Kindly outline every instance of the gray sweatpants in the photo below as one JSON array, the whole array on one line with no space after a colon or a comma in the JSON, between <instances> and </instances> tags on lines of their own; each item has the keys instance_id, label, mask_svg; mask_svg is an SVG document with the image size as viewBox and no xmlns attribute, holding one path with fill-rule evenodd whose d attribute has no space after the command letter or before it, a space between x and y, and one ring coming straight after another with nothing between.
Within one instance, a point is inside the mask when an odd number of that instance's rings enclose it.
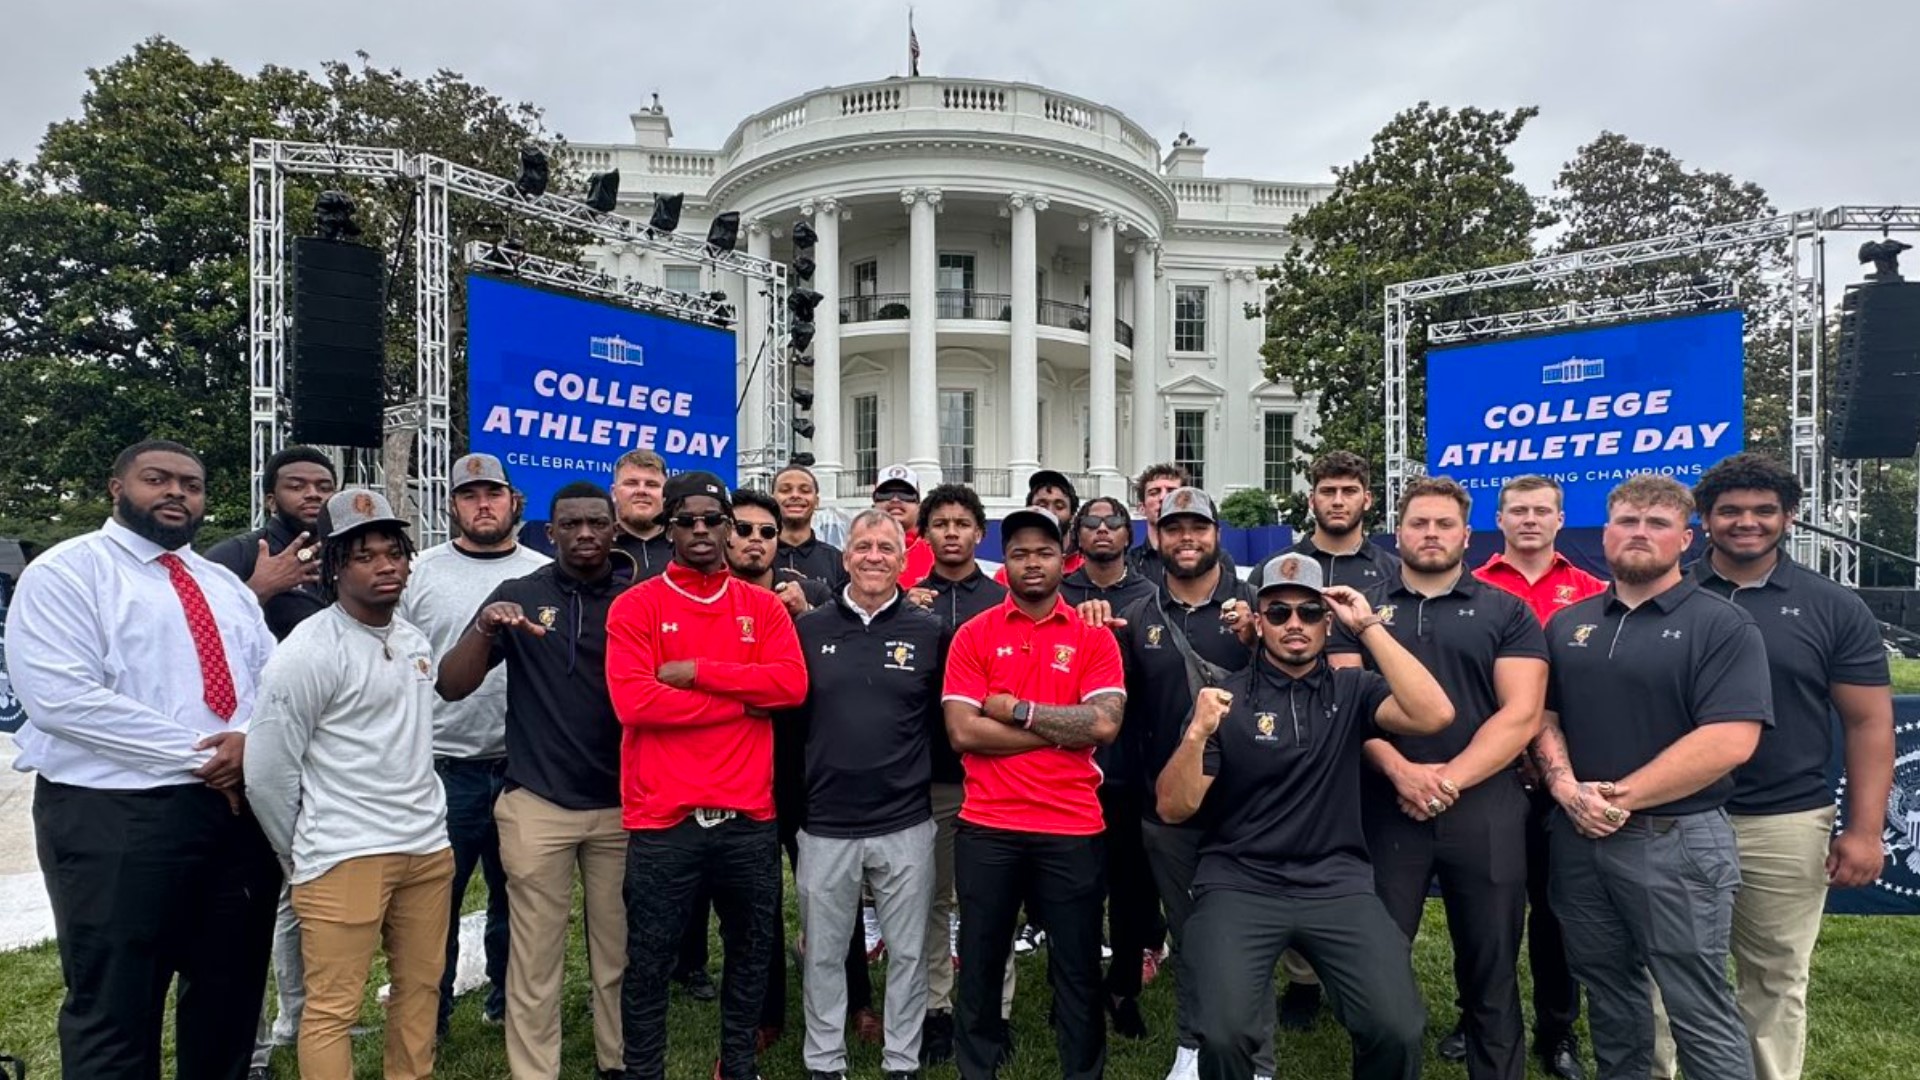
<instances>
[{"instance_id":1,"label":"gray sweatpants","mask_svg":"<svg viewBox=\"0 0 1920 1080\"><path fill-rule=\"evenodd\" d=\"M268 1009L263 1005L256 1033L256 1043L251 1068L270 1068L273 1050L279 1046L293 1046L297 1038L300 1016L305 1001L304 974L299 920L292 909L290 887L283 883L278 903L271 953L277 1003L271 1021Z\"/></svg>"},{"instance_id":2,"label":"gray sweatpants","mask_svg":"<svg viewBox=\"0 0 1920 1080\"><path fill-rule=\"evenodd\" d=\"M1740 878L1734 834L1725 812L1717 810L1675 817L1634 815L1617 833L1597 841L1581 836L1564 814L1555 812L1550 823L1550 901L1562 924L1571 971L1588 992L1590 1030L1600 1080L1645 1080L1653 1064L1654 1030L1649 973L1663 996L1671 1021L1683 1074L1691 1080L1752 1080L1755 1074L1748 1035L1738 1013L1727 971L1732 912Z\"/></svg>"},{"instance_id":3,"label":"gray sweatpants","mask_svg":"<svg viewBox=\"0 0 1920 1080\"><path fill-rule=\"evenodd\" d=\"M846 1028L848 1003L843 949L816 946L849 940L860 907L863 882L870 887L889 957L885 988L883 1070L917 1072L928 991L925 925L933 894L934 822L927 820L901 831L870 838L819 838L802 829L798 834L797 886L801 926L807 946L802 969L806 1034L802 1059L807 1070L837 1073L847 1069Z\"/></svg>"}]
</instances>

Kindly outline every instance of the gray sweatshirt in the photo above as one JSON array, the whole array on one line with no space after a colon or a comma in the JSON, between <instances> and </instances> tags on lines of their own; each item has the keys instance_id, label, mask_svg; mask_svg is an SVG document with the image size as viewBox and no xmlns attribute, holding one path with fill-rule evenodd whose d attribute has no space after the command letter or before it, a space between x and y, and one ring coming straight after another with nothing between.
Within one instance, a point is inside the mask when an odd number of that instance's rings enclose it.
<instances>
[{"instance_id":1,"label":"gray sweatshirt","mask_svg":"<svg viewBox=\"0 0 1920 1080\"><path fill-rule=\"evenodd\" d=\"M500 583L527 575L551 560L523 544L502 555L481 558L465 553L450 542L420 552L414 561L398 614L426 634L436 659L447 655L470 625L482 604ZM507 667L499 664L490 670L477 691L456 703L435 699L433 711L433 748L435 755L463 759L503 758L506 754Z\"/></svg>"},{"instance_id":2,"label":"gray sweatshirt","mask_svg":"<svg viewBox=\"0 0 1920 1080\"><path fill-rule=\"evenodd\" d=\"M425 855L448 847L445 795L432 763L432 714L435 670L429 641L416 627L396 617L387 628L370 627L355 620L336 604L301 623L281 644L263 672L258 703L249 732L244 762L248 799L269 842L284 859L291 857L293 885L313 881L344 860L376 854Z\"/></svg>"}]
</instances>

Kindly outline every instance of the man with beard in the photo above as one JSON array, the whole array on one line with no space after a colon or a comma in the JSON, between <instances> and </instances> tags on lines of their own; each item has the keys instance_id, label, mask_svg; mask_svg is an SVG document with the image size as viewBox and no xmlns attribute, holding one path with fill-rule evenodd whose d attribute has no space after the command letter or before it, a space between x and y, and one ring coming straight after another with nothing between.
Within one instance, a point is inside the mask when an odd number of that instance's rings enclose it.
<instances>
[{"instance_id":1,"label":"man with beard","mask_svg":"<svg viewBox=\"0 0 1920 1080\"><path fill-rule=\"evenodd\" d=\"M1119 654L1111 631L1086 625L1060 595L1062 534L1055 516L1024 508L1002 521L1010 583L1007 601L961 627L950 646L943 699L947 733L963 757L966 779L955 853L960 907L957 1059L964 1080L987 1080L998 1072L1011 1045L998 994L1021 905L1048 932L1055 1037L1062 1080L1091 1080L1104 1074L1106 1032L1098 1002L1100 979L1100 919L1104 896L1099 836L1103 829L1093 748L1112 742L1119 729L1125 697Z\"/></svg>"},{"instance_id":2,"label":"man with beard","mask_svg":"<svg viewBox=\"0 0 1920 1080\"><path fill-rule=\"evenodd\" d=\"M1357 590L1323 586L1318 562L1291 552L1269 561L1260 594L1259 654L1249 667L1197 695L1192 720L1157 783L1158 811L1164 820L1180 822L1207 815L1186 940L1191 970L1205 973L1196 996L1195 1024L1201 1043L1198 1074L1208 1080L1246 1080L1256 1074L1254 1056L1265 1030L1274 964L1283 950L1294 947L1320 972L1352 1042L1355 1080L1417 1080L1421 1071L1424 1010L1412 969L1410 945L1376 895L1360 818L1362 742L1370 737L1434 735L1452 722L1453 710L1436 679L1391 636ZM1379 672L1331 668L1323 659L1330 613L1373 654Z\"/></svg>"},{"instance_id":3,"label":"man with beard","mask_svg":"<svg viewBox=\"0 0 1920 1080\"><path fill-rule=\"evenodd\" d=\"M329 602L318 589L320 537L317 523L325 502L337 486L332 459L314 447L293 445L268 457L261 479L269 514L266 527L215 544L205 557L235 572L259 598L268 626L276 640L283 640L301 621L326 608ZM292 907L290 890L283 885L276 915L272 955L277 1013L271 1023L263 1007L249 1079L266 1080L272 1076L271 1058L274 1047L292 1045L297 1038L304 980L300 957L300 929Z\"/></svg>"},{"instance_id":4,"label":"man with beard","mask_svg":"<svg viewBox=\"0 0 1920 1080\"><path fill-rule=\"evenodd\" d=\"M1202 834L1198 823L1169 823L1161 818L1151 793L1154 783L1179 746L1197 694L1249 665L1252 589L1221 565L1217 507L1200 488L1182 487L1164 496L1157 522L1151 528L1162 569L1158 590L1124 608L1118 636L1126 674L1128 697L1122 737L1132 784L1142 793L1142 804L1136 811L1147 865L1172 938L1176 1002L1176 1055L1167 1080L1193 1080L1197 1077L1199 1041L1195 1024L1196 995L1202 975L1188 966L1184 934L1193 908L1192 885ZM1270 1029L1256 1055L1260 1076L1274 1073ZM1120 1031L1125 1013L1138 1007L1108 998Z\"/></svg>"},{"instance_id":5,"label":"man with beard","mask_svg":"<svg viewBox=\"0 0 1920 1080\"><path fill-rule=\"evenodd\" d=\"M662 495L667 476L665 460L652 450L636 449L623 455L615 462L613 491L618 521L615 546L633 565L632 581L639 582L662 573L672 557L672 549L662 515ZM709 985L707 999L713 996Z\"/></svg>"},{"instance_id":6,"label":"man with beard","mask_svg":"<svg viewBox=\"0 0 1920 1080\"><path fill-rule=\"evenodd\" d=\"M1436 735L1372 737L1363 746L1368 769L1362 776L1362 815L1378 896L1409 941L1418 933L1430 882L1437 874L1453 948L1455 984L1465 1007L1468 1076L1474 1080L1522 1080L1527 1068L1516 970L1526 904L1525 830L1527 799L1513 763L1534 736L1546 682L1545 643L1538 623L1521 600L1464 572L1471 498L1459 484L1442 476L1411 481L1400 497L1398 535L1402 564L1398 578L1364 593L1391 638L1436 677L1455 709L1457 721ZM1336 630L1326 650L1335 668L1375 663L1372 653L1350 635Z\"/></svg>"},{"instance_id":7,"label":"man with beard","mask_svg":"<svg viewBox=\"0 0 1920 1080\"><path fill-rule=\"evenodd\" d=\"M1801 488L1793 473L1763 455L1742 452L1706 470L1693 489L1710 548L1691 573L1701 588L1727 597L1753 618L1766 645L1776 723L1737 772L1728 806L1738 851L1741 884L1733 906L1730 941L1735 964L1736 1002L1751 1044L1757 1080L1799 1080L1804 1064L1808 973L1829 886L1860 886L1879 877L1885 857L1881 840L1895 748L1887 659L1876 621L1857 594L1792 562L1782 546L1800 502ZM1827 777L1837 713L1847 769L1845 828L1834 834L1835 805ZM1671 1038L1659 1038L1654 1077L1674 1076Z\"/></svg>"},{"instance_id":8,"label":"man with beard","mask_svg":"<svg viewBox=\"0 0 1920 1080\"><path fill-rule=\"evenodd\" d=\"M880 469L872 494L873 505L895 519L906 533L908 547L905 566L899 583L903 589L910 589L919 584L932 569L934 557L930 544L917 531L921 497L919 475L909 466L897 464Z\"/></svg>"},{"instance_id":9,"label":"man with beard","mask_svg":"<svg viewBox=\"0 0 1920 1080\"><path fill-rule=\"evenodd\" d=\"M256 596L232 574L194 553L190 545L205 516L205 467L192 449L155 439L130 446L115 459L107 486L114 513L101 529L55 545L22 572L8 615L10 678L28 718L15 735L18 769L36 771L33 824L66 986L57 1026L64 1075L92 1080L149 1080L162 1072L161 1032L173 979L181 980L175 1012L177 1075L236 1080L247 1075L262 1000L280 871L260 828L241 798L244 753L261 671L275 647Z\"/></svg>"},{"instance_id":10,"label":"man with beard","mask_svg":"<svg viewBox=\"0 0 1920 1080\"><path fill-rule=\"evenodd\" d=\"M442 786L433 769L433 651L425 635L397 614L414 552L405 528L382 495L363 489L345 489L327 501L321 585L336 601L292 633L262 675L261 704L246 762L248 795L276 852L286 863L301 927L306 996L298 1042L300 1076L317 1080L350 1080L353 1074L351 1030L358 1019L372 962L384 943L391 991L386 1010L385 1076L393 1080L425 1080L435 1069L434 1029L452 897L448 885L453 869Z\"/></svg>"},{"instance_id":11,"label":"man with beard","mask_svg":"<svg viewBox=\"0 0 1920 1080\"><path fill-rule=\"evenodd\" d=\"M1328 585L1347 585L1361 590L1397 579L1399 561L1395 554L1373 544L1365 533L1365 517L1374 503L1369 486L1369 462L1357 453L1336 450L1311 462L1309 504L1314 526L1313 532L1295 543L1287 552L1307 555L1319 563ZM1248 580L1257 590L1262 584L1263 567L1256 567Z\"/></svg>"},{"instance_id":12,"label":"man with beard","mask_svg":"<svg viewBox=\"0 0 1920 1080\"><path fill-rule=\"evenodd\" d=\"M434 764L445 790L448 831L455 859L451 887L452 903L436 1031L441 1039L448 1033L454 1003L453 980L458 961L461 902L476 866L482 870L488 893L483 942L488 990L481 1015L488 1025L505 1022L510 944L509 892L493 808L504 786L507 766L506 722L508 673L503 668L488 675L481 687L457 700L437 700L434 705ZM437 657L445 657L466 636L477 610L500 583L524 576L549 562L545 556L515 542L520 520L502 462L493 455L475 452L453 462L450 514L455 527L453 539L418 554L398 613L427 636Z\"/></svg>"},{"instance_id":13,"label":"man with beard","mask_svg":"<svg viewBox=\"0 0 1920 1080\"><path fill-rule=\"evenodd\" d=\"M1568 968L1563 937L1549 898L1548 820L1555 803L1539 783L1528 755L1522 755L1522 772L1530 796L1526 832L1527 886L1529 909L1526 937L1534 1010L1533 1049L1546 1073L1558 1080L1585 1080L1575 1027L1580 1010L1578 985ZM1478 579L1514 594L1528 605L1542 626L1561 609L1605 590L1606 583L1576 566L1556 550L1555 541L1564 521L1562 488L1546 476L1522 476L1506 481L1501 488L1496 519L1506 546L1473 573ZM1465 1027L1462 1021L1440 1043L1437 1052L1443 1060L1464 1061L1467 1051Z\"/></svg>"},{"instance_id":14,"label":"man with beard","mask_svg":"<svg viewBox=\"0 0 1920 1080\"><path fill-rule=\"evenodd\" d=\"M945 651L959 627L1005 601L1006 588L983 572L974 556L986 530L986 512L976 492L963 484L942 484L929 491L919 508L918 531L933 552L932 570L906 594L909 602L932 611L942 623L943 637L941 664L945 664ZM963 768L943 724L930 737L931 776L930 795L935 826L933 898L929 910L924 954L928 959L928 1003L922 1041L922 1056L928 1066L951 1060L953 1047L953 1002L952 927L956 907L954 891L954 829L963 797ZM1014 990L1014 965L1007 963L1002 988L1002 1015L1009 1014Z\"/></svg>"},{"instance_id":15,"label":"man with beard","mask_svg":"<svg viewBox=\"0 0 1920 1080\"><path fill-rule=\"evenodd\" d=\"M790 463L775 475L772 494L779 507L780 536L775 565L782 570L794 571L808 578L827 583L830 594L836 593L846 584L846 574L840 549L818 537L813 527L813 520L819 506L819 484L813 472L805 466Z\"/></svg>"},{"instance_id":16,"label":"man with beard","mask_svg":"<svg viewBox=\"0 0 1920 1080\"><path fill-rule=\"evenodd\" d=\"M1138 1007L1138 997L1150 967L1156 970L1165 929L1141 837L1140 822L1145 799L1136 771L1127 759L1125 739L1097 749L1095 759L1101 772L1100 799L1106 828L1104 839L1111 957L1106 978L1107 1006L1116 1033L1128 1038L1145 1038L1149 1033ZM1103 496L1089 500L1073 520L1074 545L1085 560L1080 568L1065 575L1060 593L1089 622L1123 632L1125 620L1112 621L1135 602L1156 592L1152 580L1131 571L1125 556L1131 533L1131 519L1122 500Z\"/></svg>"},{"instance_id":17,"label":"man with beard","mask_svg":"<svg viewBox=\"0 0 1920 1080\"><path fill-rule=\"evenodd\" d=\"M844 565L850 580L837 599L799 619L797 628L809 671L809 699L797 713L779 718L777 732L793 726L803 734L804 787L794 867L804 939L824 945L859 932L862 888L870 889L882 931L889 944L886 1023L882 1069L887 1080L918 1078L926 992L924 929L933 886L933 840L929 794L929 741L941 715L939 661L944 631L936 616L904 602L896 582L904 557L904 535L890 515L869 508L851 522ZM851 1003L845 973L831 950L815 946L803 958L807 1036L803 1057L810 1080L842 1080L847 1063L845 1031Z\"/></svg>"},{"instance_id":18,"label":"man with beard","mask_svg":"<svg viewBox=\"0 0 1920 1080\"><path fill-rule=\"evenodd\" d=\"M773 793L771 712L796 707L805 697L808 677L790 615L774 594L735 580L726 568L725 535L733 520L726 486L708 472L677 474L665 487L664 502L675 557L665 572L622 593L608 613L609 694L624 731L622 750L623 819L627 830L628 965L621 999L628 1080L665 1080L668 975L698 894L707 889L720 920L724 953L720 1080L748 1080L755 1076L756 1040L771 950L779 945L780 883Z\"/></svg>"},{"instance_id":19,"label":"man with beard","mask_svg":"<svg viewBox=\"0 0 1920 1080\"><path fill-rule=\"evenodd\" d=\"M505 668L505 788L493 808L511 905L511 958L506 970L506 1052L514 1080L554 1080L559 1076L565 957L576 870L581 885L597 1076L610 1080L624 1073L619 994L626 963L624 885L627 842L620 815L619 762L620 728L606 691L606 621L612 601L628 584L611 562L616 513L606 491L581 480L559 488L551 502L547 527L557 560L492 589L456 644L441 660L437 690L449 702L481 692Z\"/></svg>"},{"instance_id":20,"label":"man with beard","mask_svg":"<svg viewBox=\"0 0 1920 1080\"><path fill-rule=\"evenodd\" d=\"M1159 463L1147 467L1134 483L1135 495L1145 526L1143 541L1127 550L1127 560L1131 570L1148 578L1157 584L1164 572L1164 564L1157 551L1157 527L1164 498L1174 491L1190 485L1190 475L1184 467L1174 463ZM1236 565L1226 551L1218 551L1218 560L1229 577L1237 577Z\"/></svg>"},{"instance_id":21,"label":"man with beard","mask_svg":"<svg viewBox=\"0 0 1920 1080\"><path fill-rule=\"evenodd\" d=\"M1552 900L1564 931L1571 967L1588 993L1590 1031L1601 1080L1641 1080L1652 1067L1654 1032L1649 974L1675 1021L1679 1059L1686 1075L1705 1078L1752 1078L1753 1056L1726 974L1732 909L1741 880L1735 836L1724 806L1736 790L1732 772L1750 758L1773 717L1767 650L1751 615L1681 574L1678 560L1691 541L1689 491L1670 478L1642 473L1612 490L1602 544L1615 581L1609 590L1562 611L1547 626L1550 669L1543 728L1533 747L1544 783L1563 811L1551 822Z\"/></svg>"}]
</instances>

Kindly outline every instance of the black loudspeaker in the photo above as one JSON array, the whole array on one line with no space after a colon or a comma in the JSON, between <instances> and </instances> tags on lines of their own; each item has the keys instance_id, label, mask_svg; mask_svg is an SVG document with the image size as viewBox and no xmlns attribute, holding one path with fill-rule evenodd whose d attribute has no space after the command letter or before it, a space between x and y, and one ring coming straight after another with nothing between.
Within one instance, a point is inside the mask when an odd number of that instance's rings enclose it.
<instances>
[{"instance_id":1,"label":"black loudspeaker","mask_svg":"<svg viewBox=\"0 0 1920 1080\"><path fill-rule=\"evenodd\" d=\"M1833 392L1833 422L1827 433L1829 453L1843 459L1912 457L1920 437L1920 282L1872 282L1848 286L1842 300Z\"/></svg>"},{"instance_id":2,"label":"black loudspeaker","mask_svg":"<svg viewBox=\"0 0 1920 1080\"><path fill-rule=\"evenodd\" d=\"M384 268L380 251L362 245L305 237L293 239L290 274L291 324L287 337L292 438L297 443L376 448L382 446L384 399Z\"/></svg>"}]
</instances>

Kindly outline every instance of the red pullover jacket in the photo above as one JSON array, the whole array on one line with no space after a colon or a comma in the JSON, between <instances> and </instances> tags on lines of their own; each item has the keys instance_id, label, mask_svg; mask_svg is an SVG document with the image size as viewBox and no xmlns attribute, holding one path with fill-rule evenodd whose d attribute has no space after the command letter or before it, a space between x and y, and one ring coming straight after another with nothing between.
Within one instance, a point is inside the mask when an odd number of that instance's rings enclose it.
<instances>
[{"instance_id":1,"label":"red pullover jacket","mask_svg":"<svg viewBox=\"0 0 1920 1080\"><path fill-rule=\"evenodd\" d=\"M731 809L762 822L774 817L772 711L798 707L807 696L808 676L791 618L774 593L735 581L728 572L706 576L675 561L662 574L626 590L610 607L607 625L607 682L614 710L624 729L621 756L623 823L626 829L663 829L676 825L696 809ZM676 659L695 662L694 688L677 689L658 680L659 667Z\"/></svg>"}]
</instances>

